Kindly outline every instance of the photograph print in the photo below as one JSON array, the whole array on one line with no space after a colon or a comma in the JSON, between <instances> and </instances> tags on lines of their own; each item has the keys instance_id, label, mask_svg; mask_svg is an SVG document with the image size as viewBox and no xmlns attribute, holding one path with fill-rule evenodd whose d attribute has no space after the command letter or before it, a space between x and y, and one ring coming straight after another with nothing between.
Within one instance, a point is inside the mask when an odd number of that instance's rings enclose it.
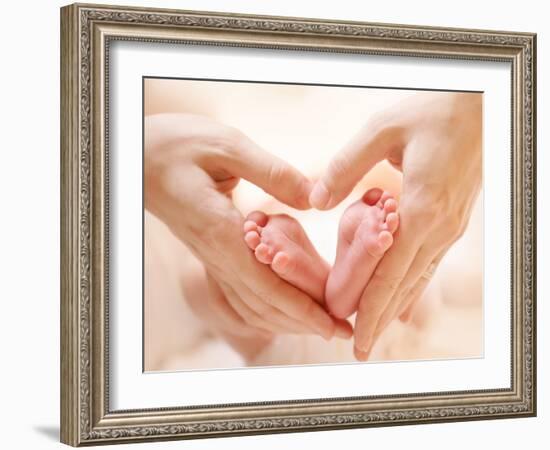
<instances>
[{"instance_id":1,"label":"photograph print","mask_svg":"<svg viewBox=\"0 0 550 450\"><path fill-rule=\"evenodd\" d=\"M482 93L438 90L150 77L143 77L143 222L144 260L143 368L145 372L196 370L298 365L474 358L483 358L483 296Z\"/></svg>"}]
</instances>

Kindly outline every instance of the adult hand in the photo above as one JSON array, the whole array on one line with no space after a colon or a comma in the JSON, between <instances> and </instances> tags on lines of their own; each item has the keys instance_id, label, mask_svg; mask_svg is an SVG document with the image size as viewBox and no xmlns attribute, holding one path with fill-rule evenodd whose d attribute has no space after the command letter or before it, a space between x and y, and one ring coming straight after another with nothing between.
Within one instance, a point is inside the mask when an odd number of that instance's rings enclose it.
<instances>
[{"instance_id":1,"label":"adult hand","mask_svg":"<svg viewBox=\"0 0 550 450\"><path fill-rule=\"evenodd\" d=\"M300 209L309 208L308 198L312 184L298 171L283 161L264 151L242 133L205 117L188 114L160 114L145 118L144 183L144 206L166 224L177 237L183 241L204 265L207 272L224 293L217 296L218 310L225 315L230 306L246 324L265 331L277 333L317 333L329 340L335 333L347 337L351 336L351 326L346 322L335 322L318 303L274 274L268 267L257 262L243 240L243 217L231 201L231 192L242 177L288 205ZM227 319L234 319L236 315L227 315ZM229 302L224 307L218 302Z\"/></svg>"},{"instance_id":2,"label":"adult hand","mask_svg":"<svg viewBox=\"0 0 550 450\"><path fill-rule=\"evenodd\" d=\"M465 229L481 185L481 118L482 112L481 95L460 93L429 93L416 96L377 116L364 127L331 162L325 174L315 185L310 196L310 204L317 209L329 209L341 202L365 174L378 162L384 159L403 172L403 182L399 209L400 227L394 237L394 243L382 259L366 286L360 301L355 327L355 355L360 360L366 360L375 341L390 321L399 315L405 319L412 305L421 295L436 267L452 243L460 237Z\"/></svg>"}]
</instances>

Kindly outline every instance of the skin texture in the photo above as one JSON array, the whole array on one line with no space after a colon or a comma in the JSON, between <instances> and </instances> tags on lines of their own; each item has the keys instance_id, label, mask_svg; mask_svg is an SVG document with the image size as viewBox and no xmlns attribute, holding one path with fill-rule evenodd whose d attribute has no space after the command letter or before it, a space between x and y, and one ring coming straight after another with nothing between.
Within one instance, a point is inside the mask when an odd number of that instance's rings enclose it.
<instances>
[{"instance_id":1,"label":"skin texture","mask_svg":"<svg viewBox=\"0 0 550 450\"><path fill-rule=\"evenodd\" d=\"M319 302L324 302L324 291L326 282L331 266L319 255L300 224L297 220L285 214L273 215L269 216L257 210L248 216L244 226L244 240L250 248L259 262L269 265L276 274L303 291Z\"/></svg>"},{"instance_id":2,"label":"skin texture","mask_svg":"<svg viewBox=\"0 0 550 450\"><path fill-rule=\"evenodd\" d=\"M351 336L351 327L347 322L334 320L314 299L280 278L267 267L256 260L242 239L244 219L231 200L231 191L243 177L290 206L299 209L309 209L308 197L311 190L311 183L293 167L263 150L242 133L205 117L189 114L160 114L146 117L145 128L144 176L145 180L145 207L167 225L175 236L179 238L204 265L211 293L206 312L214 318L223 314L226 329L231 329L234 335L241 336L261 335L267 338L272 333L314 333L329 339L335 335L346 337Z\"/></svg>"},{"instance_id":3,"label":"skin texture","mask_svg":"<svg viewBox=\"0 0 550 450\"><path fill-rule=\"evenodd\" d=\"M356 311L365 285L365 280L369 280L377 265L384 254L391 246L393 242L393 233L397 230L398 224L397 203L390 194L386 193L379 189L371 189L359 200L348 207L340 220L336 259L327 281L326 290L326 300L329 311L337 318L346 318Z\"/></svg>"},{"instance_id":4,"label":"skin texture","mask_svg":"<svg viewBox=\"0 0 550 450\"><path fill-rule=\"evenodd\" d=\"M464 232L481 185L481 132L482 100L480 94L422 93L375 117L344 147L332 161L323 177L317 182L310 196L310 204L317 209L330 209L342 201L351 191L354 186L377 162L385 159L403 172L403 184L400 202L400 226L394 237L394 243L381 260L365 287L359 306L355 326L355 356L360 360L367 360L373 345L387 325L396 317L407 320L413 304L417 301L430 279L422 276L432 264L437 265L449 248Z\"/></svg>"}]
</instances>

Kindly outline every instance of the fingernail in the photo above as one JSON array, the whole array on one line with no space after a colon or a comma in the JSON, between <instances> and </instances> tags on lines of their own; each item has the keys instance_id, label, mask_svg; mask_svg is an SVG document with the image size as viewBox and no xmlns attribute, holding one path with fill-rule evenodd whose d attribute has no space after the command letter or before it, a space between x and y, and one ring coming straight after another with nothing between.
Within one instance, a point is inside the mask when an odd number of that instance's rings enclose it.
<instances>
[{"instance_id":1,"label":"fingernail","mask_svg":"<svg viewBox=\"0 0 550 450\"><path fill-rule=\"evenodd\" d=\"M357 346L354 347L362 353L366 353L367 355L370 351L372 339L368 339L363 345L359 346L355 345Z\"/></svg>"},{"instance_id":2,"label":"fingernail","mask_svg":"<svg viewBox=\"0 0 550 450\"><path fill-rule=\"evenodd\" d=\"M318 331L323 338L328 341L330 341L334 335L336 330L332 329L332 332L329 328L331 327L323 326L325 327L320 327L319 326Z\"/></svg>"},{"instance_id":3,"label":"fingernail","mask_svg":"<svg viewBox=\"0 0 550 450\"><path fill-rule=\"evenodd\" d=\"M324 185L322 181L318 181L315 185L309 197L309 201L312 207L319 209L323 209L327 207L329 200L330 196L328 191Z\"/></svg>"},{"instance_id":4,"label":"fingernail","mask_svg":"<svg viewBox=\"0 0 550 450\"><path fill-rule=\"evenodd\" d=\"M326 341L330 341L334 336L334 333L331 333L326 330L320 330L321 335Z\"/></svg>"},{"instance_id":5,"label":"fingernail","mask_svg":"<svg viewBox=\"0 0 550 450\"><path fill-rule=\"evenodd\" d=\"M326 340L330 340L334 336L335 332L336 325L331 317L319 306L318 308L312 308L311 315L311 319L312 321L310 326L314 332L318 334Z\"/></svg>"},{"instance_id":6,"label":"fingernail","mask_svg":"<svg viewBox=\"0 0 550 450\"><path fill-rule=\"evenodd\" d=\"M367 361L369 357L370 353L370 351L365 352L361 350L359 350L356 346L355 349L355 357L360 361Z\"/></svg>"}]
</instances>

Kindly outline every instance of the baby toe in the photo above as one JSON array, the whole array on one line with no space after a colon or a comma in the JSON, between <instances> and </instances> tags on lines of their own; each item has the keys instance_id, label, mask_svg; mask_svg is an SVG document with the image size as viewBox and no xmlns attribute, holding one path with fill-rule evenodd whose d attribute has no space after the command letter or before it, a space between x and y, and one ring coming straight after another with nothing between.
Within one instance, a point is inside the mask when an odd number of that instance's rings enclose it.
<instances>
[{"instance_id":1,"label":"baby toe","mask_svg":"<svg viewBox=\"0 0 550 450\"><path fill-rule=\"evenodd\" d=\"M397 213L395 212L390 212L386 217L385 223L386 225L387 230L391 233L393 233L397 230L399 221L399 217Z\"/></svg>"},{"instance_id":2,"label":"baby toe","mask_svg":"<svg viewBox=\"0 0 550 450\"><path fill-rule=\"evenodd\" d=\"M272 262L273 258L273 252L269 246L263 243L261 243L256 247L255 251L255 255L258 261L265 264L269 264Z\"/></svg>"},{"instance_id":3,"label":"baby toe","mask_svg":"<svg viewBox=\"0 0 550 450\"><path fill-rule=\"evenodd\" d=\"M379 233L378 238L378 244L380 249L384 252L388 250L391 246L393 242L393 236L389 231L385 230Z\"/></svg>"},{"instance_id":4,"label":"baby toe","mask_svg":"<svg viewBox=\"0 0 550 450\"><path fill-rule=\"evenodd\" d=\"M255 231L250 231L246 233L244 238L246 243L251 250L255 250L257 248L261 241L260 235Z\"/></svg>"},{"instance_id":5,"label":"baby toe","mask_svg":"<svg viewBox=\"0 0 550 450\"><path fill-rule=\"evenodd\" d=\"M292 262L290 256L285 252L280 251L275 255L271 264L272 269L278 274L282 276L288 274L292 269Z\"/></svg>"},{"instance_id":6,"label":"baby toe","mask_svg":"<svg viewBox=\"0 0 550 450\"><path fill-rule=\"evenodd\" d=\"M384 211L387 213L391 213L397 211L397 202L396 200L392 198L387 198L383 204Z\"/></svg>"},{"instance_id":7,"label":"baby toe","mask_svg":"<svg viewBox=\"0 0 550 450\"><path fill-rule=\"evenodd\" d=\"M264 212L260 211L254 211L249 214L246 218L247 221L251 221L257 224L257 225L261 227L265 227L267 223L269 218L268 217Z\"/></svg>"},{"instance_id":8,"label":"baby toe","mask_svg":"<svg viewBox=\"0 0 550 450\"><path fill-rule=\"evenodd\" d=\"M392 198L390 194L386 191L383 191L378 202L376 204L377 207L381 209L385 209L385 204L388 200Z\"/></svg>"},{"instance_id":9,"label":"baby toe","mask_svg":"<svg viewBox=\"0 0 550 450\"><path fill-rule=\"evenodd\" d=\"M256 222L249 220L247 220L244 222L243 229L245 233L253 231L255 232L259 232L260 227L258 226Z\"/></svg>"},{"instance_id":10,"label":"baby toe","mask_svg":"<svg viewBox=\"0 0 550 450\"><path fill-rule=\"evenodd\" d=\"M363 195L363 200L367 205L371 206L376 205L379 201L383 193L382 189L377 188L373 188L369 190Z\"/></svg>"},{"instance_id":11,"label":"baby toe","mask_svg":"<svg viewBox=\"0 0 550 450\"><path fill-rule=\"evenodd\" d=\"M381 196L380 199L380 201L383 203L381 204L385 204L386 201L393 198L392 194L387 191L384 191Z\"/></svg>"}]
</instances>

